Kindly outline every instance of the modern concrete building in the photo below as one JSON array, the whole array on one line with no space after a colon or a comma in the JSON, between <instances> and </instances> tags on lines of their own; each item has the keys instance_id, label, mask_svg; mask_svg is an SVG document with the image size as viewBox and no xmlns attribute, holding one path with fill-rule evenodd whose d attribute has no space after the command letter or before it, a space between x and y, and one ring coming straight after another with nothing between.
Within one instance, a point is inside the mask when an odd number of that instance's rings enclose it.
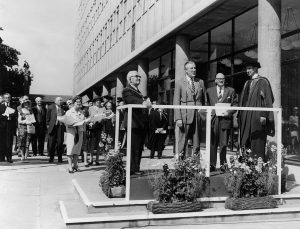
<instances>
[{"instance_id":1,"label":"modern concrete building","mask_svg":"<svg viewBox=\"0 0 300 229\"><path fill-rule=\"evenodd\" d=\"M126 82L126 74L129 70L136 69L142 77L141 92L153 99L172 104L175 84L184 74L183 64L189 59L194 60L197 65L197 76L205 81L207 87L212 86L214 77L217 72L223 72L228 78L227 83L235 88L239 94L247 78L243 72L243 63L247 61L258 60L261 64L260 74L266 77L270 80L275 95L275 106L285 108L287 118L292 111L292 107L300 105L300 39L300 2L296 0L110 0L81 0L78 10L78 17L76 37L74 76L74 94L87 95L90 99L95 95L109 95L119 97Z\"/></svg>"}]
</instances>

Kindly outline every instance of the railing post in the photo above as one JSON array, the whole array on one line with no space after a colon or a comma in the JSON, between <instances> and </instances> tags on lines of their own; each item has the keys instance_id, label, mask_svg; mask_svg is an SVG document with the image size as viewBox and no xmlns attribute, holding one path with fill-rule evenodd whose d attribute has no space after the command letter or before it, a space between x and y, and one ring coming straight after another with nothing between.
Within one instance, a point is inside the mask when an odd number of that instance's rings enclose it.
<instances>
[{"instance_id":1,"label":"railing post","mask_svg":"<svg viewBox=\"0 0 300 229\"><path fill-rule=\"evenodd\" d=\"M118 149L119 135L119 128L120 130L119 126L120 114L120 109L116 109L116 114L115 129L115 151L119 150Z\"/></svg>"},{"instance_id":2,"label":"railing post","mask_svg":"<svg viewBox=\"0 0 300 229\"><path fill-rule=\"evenodd\" d=\"M206 150L205 154L206 164L206 176L209 177L210 175L210 154L211 136L211 117L212 109L210 108L207 109L206 118Z\"/></svg>"},{"instance_id":3,"label":"railing post","mask_svg":"<svg viewBox=\"0 0 300 229\"><path fill-rule=\"evenodd\" d=\"M127 148L126 165L126 194L125 198L127 202L128 201L130 200L130 171L131 153L131 145L132 121L132 106L130 106L128 107L127 132Z\"/></svg>"},{"instance_id":4,"label":"railing post","mask_svg":"<svg viewBox=\"0 0 300 229\"><path fill-rule=\"evenodd\" d=\"M281 195L281 170L282 164L281 166L282 160L282 146L281 148L282 142L282 121L281 123L282 117L282 112L281 108L278 112L277 119L277 167L278 185L278 195Z\"/></svg>"}]
</instances>

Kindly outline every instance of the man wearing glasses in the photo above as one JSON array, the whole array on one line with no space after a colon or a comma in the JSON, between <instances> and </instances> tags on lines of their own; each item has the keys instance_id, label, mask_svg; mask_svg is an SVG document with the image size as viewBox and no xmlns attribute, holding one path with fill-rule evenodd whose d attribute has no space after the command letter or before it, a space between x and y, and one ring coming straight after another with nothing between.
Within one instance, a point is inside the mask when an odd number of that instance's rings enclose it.
<instances>
[{"instance_id":1,"label":"man wearing glasses","mask_svg":"<svg viewBox=\"0 0 300 229\"><path fill-rule=\"evenodd\" d=\"M16 106L12 104L11 100L11 96L8 92L3 95L4 99L4 103L0 104L0 161L4 162L6 157L7 162L12 163L13 163L12 159L12 155L13 137L16 131L16 125L17 111Z\"/></svg>"},{"instance_id":2,"label":"man wearing glasses","mask_svg":"<svg viewBox=\"0 0 300 229\"><path fill-rule=\"evenodd\" d=\"M217 150L219 145L220 155L220 166L221 171L225 171L227 166L226 155L226 151L230 130L232 127L232 115L236 112L232 110L224 111L218 110L218 111L214 110L212 111L211 130L210 167L210 171L215 171L216 167L217 157ZM221 73L217 73L215 80L216 86L207 89L207 98L209 106L215 106L216 104L225 103L231 106L238 106L235 90L233 88L225 86L225 76Z\"/></svg>"},{"instance_id":3,"label":"man wearing glasses","mask_svg":"<svg viewBox=\"0 0 300 229\"><path fill-rule=\"evenodd\" d=\"M141 172L140 169L140 165L143 148L145 136L145 132L144 130L147 116L148 112L144 109L139 108L135 108L132 112L131 149L131 163L130 170L131 175L135 174L140 176ZM123 100L127 104L144 104L147 108L151 108L151 102L149 98L144 101L142 93L139 91L138 87L141 81L141 77L139 76L137 71L129 71L127 75L127 80L128 84L126 88L125 87L122 93ZM124 119L125 123L125 127L127 127L127 117L128 113L126 113Z\"/></svg>"}]
</instances>

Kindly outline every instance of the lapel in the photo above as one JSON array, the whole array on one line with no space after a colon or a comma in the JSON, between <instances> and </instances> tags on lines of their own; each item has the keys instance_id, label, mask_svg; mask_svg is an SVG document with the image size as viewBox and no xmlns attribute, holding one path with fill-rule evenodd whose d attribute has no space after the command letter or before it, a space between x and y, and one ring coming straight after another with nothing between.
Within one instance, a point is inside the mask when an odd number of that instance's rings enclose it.
<instances>
[{"instance_id":1,"label":"lapel","mask_svg":"<svg viewBox=\"0 0 300 229\"><path fill-rule=\"evenodd\" d=\"M143 98L143 94L142 96L141 92L138 91L129 84L128 87L128 88L136 94L140 96L139 97Z\"/></svg>"},{"instance_id":2,"label":"lapel","mask_svg":"<svg viewBox=\"0 0 300 229\"><path fill-rule=\"evenodd\" d=\"M212 98L215 106L216 103L218 103L217 86L214 86L212 91L212 95L213 97Z\"/></svg>"},{"instance_id":3,"label":"lapel","mask_svg":"<svg viewBox=\"0 0 300 229\"><path fill-rule=\"evenodd\" d=\"M184 79L184 85L183 83L184 88L186 88L187 95L188 94L192 96L192 87L186 78L186 75ZM196 85L195 83L195 87L196 89Z\"/></svg>"}]
</instances>

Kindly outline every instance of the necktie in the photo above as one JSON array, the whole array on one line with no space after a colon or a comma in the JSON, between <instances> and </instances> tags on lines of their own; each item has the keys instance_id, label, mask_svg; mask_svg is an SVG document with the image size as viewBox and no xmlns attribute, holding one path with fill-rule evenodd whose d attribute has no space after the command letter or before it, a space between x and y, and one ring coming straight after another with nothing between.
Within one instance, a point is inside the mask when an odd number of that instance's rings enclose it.
<instances>
[{"instance_id":1,"label":"necktie","mask_svg":"<svg viewBox=\"0 0 300 229\"><path fill-rule=\"evenodd\" d=\"M221 88L219 88L218 99L218 101L221 101L222 97L222 93Z\"/></svg>"},{"instance_id":2,"label":"necktie","mask_svg":"<svg viewBox=\"0 0 300 229\"><path fill-rule=\"evenodd\" d=\"M195 87L194 80L195 79L191 78L192 92L194 96L195 94Z\"/></svg>"}]
</instances>

